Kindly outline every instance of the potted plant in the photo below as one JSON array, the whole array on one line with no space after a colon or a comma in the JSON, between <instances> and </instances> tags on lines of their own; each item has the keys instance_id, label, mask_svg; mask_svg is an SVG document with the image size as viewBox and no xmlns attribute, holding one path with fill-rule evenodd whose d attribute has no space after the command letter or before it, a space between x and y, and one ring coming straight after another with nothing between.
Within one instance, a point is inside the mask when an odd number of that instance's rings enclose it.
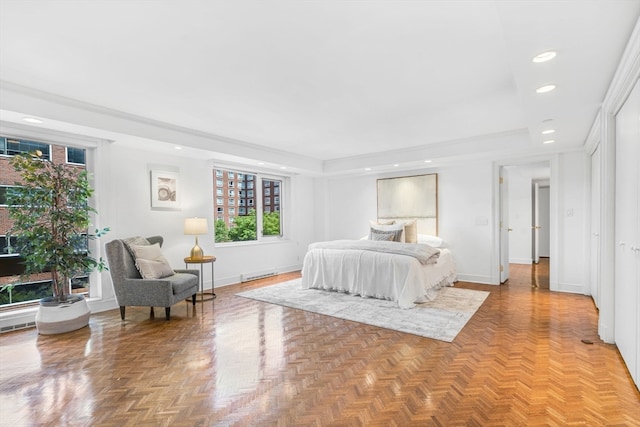
<instances>
[{"instance_id":1,"label":"potted plant","mask_svg":"<svg viewBox=\"0 0 640 427\"><path fill-rule=\"evenodd\" d=\"M100 271L107 268L102 259L96 260L90 254L88 240L97 238L107 232L108 227L91 234L87 232L91 213L96 212L88 203L93 193L86 170L71 167L44 159L40 150L33 153L16 155L9 162L22 178L8 193L9 217L13 222L10 233L16 237L17 251L24 260L25 269L23 277L47 271L51 272L52 296L41 300L36 320L39 333L46 334L66 332L84 327L88 324L90 312L84 298L80 295L71 295L70 281L80 275L85 275L96 268Z\"/></svg>"}]
</instances>

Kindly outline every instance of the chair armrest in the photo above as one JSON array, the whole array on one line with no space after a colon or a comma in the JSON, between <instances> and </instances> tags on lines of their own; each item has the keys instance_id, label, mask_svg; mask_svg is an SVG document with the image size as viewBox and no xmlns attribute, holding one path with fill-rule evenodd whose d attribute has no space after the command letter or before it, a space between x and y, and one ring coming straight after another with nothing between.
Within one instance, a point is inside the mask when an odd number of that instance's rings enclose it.
<instances>
[{"instance_id":1,"label":"chair armrest","mask_svg":"<svg viewBox=\"0 0 640 427\"><path fill-rule=\"evenodd\" d=\"M200 273L200 271L199 270L191 269L174 269L173 271L176 273L184 273L196 275L199 279Z\"/></svg>"}]
</instances>

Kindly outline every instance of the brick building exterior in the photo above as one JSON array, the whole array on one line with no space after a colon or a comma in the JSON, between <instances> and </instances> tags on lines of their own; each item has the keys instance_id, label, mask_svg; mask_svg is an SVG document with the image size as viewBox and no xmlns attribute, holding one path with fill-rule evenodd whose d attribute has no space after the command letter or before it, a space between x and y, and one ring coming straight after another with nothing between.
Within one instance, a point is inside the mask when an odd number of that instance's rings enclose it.
<instances>
[{"instance_id":1,"label":"brick building exterior","mask_svg":"<svg viewBox=\"0 0 640 427\"><path fill-rule=\"evenodd\" d=\"M21 177L10 164L10 160L16 152L23 151L31 152L35 143L46 146L44 158L50 158L56 163L66 163L69 168L85 169L84 164L69 162L72 158L76 161L81 158L84 163L84 150L50 144L36 143L0 136L0 289L6 285L19 283L21 273L24 269L20 264L21 258L12 249L7 235L11 229L13 223L9 216L8 206L6 204L6 189L21 184ZM41 273L36 275L32 275L28 283L38 283L50 281L50 273ZM79 151L83 152L80 156L75 158L73 153ZM0 293L0 297L7 297ZM27 284L19 284L22 286Z\"/></svg>"}]
</instances>

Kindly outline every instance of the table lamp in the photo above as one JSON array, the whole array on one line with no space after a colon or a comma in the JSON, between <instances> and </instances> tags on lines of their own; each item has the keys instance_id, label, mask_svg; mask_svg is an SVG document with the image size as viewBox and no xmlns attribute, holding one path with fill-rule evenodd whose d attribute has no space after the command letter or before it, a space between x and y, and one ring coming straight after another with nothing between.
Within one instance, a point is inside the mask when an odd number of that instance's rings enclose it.
<instances>
[{"instance_id":1,"label":"table lamp","mask_svg":"<svg viewBox=\"0 0 640 427\"><path fill-rule=\"evenodd\" d=\"M200 218L197 217L193 218L185 218L184 227L184 235L195 235L195 246L191 250L190 255L191 259L195 260L199 260L203 259L203 251L198 245L198 235L207 234L207 222L206 218Z\"/></svg>"}]
</instances>

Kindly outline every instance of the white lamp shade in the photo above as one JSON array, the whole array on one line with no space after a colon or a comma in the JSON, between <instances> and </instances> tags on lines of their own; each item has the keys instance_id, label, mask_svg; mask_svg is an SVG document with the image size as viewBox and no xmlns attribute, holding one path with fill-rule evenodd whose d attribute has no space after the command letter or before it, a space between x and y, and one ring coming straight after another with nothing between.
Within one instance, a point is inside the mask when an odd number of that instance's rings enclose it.
<instances>
[{"instance_id":1,"label":"white lamp shade","mask_svg":"<svg viewBox=\"0 0 640 427\"><path fill-rule=\"evenodd\" d=\"M200 218L197 217L193 218L186 218L184 224L184 235L200 235L207 234L208 230L207 225L207 218Z\"/></svg>"}]
</instances>

